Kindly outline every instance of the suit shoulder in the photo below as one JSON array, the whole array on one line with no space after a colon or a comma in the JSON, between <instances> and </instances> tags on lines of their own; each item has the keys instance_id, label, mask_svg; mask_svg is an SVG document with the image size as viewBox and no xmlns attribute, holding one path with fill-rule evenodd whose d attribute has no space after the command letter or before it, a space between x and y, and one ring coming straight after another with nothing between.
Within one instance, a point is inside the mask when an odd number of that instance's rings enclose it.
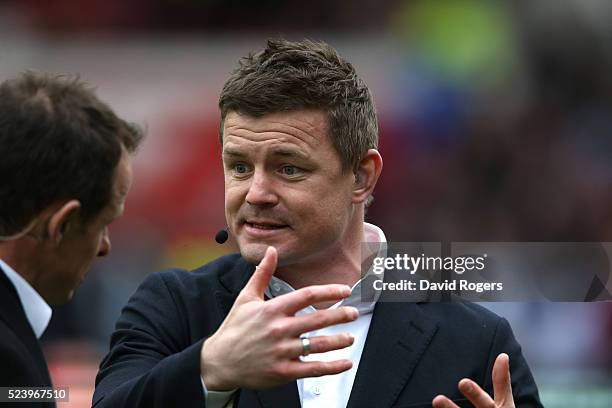
<instances>
[{"instance_id":1,"label":"suit shoulder","mask_svg":"<svg viewBox=\"0 0 612 408\"><path fill-rule=\"evenodd\" d=\"M141 288L148 288L155 291L160 290L169 292L180 296L189 295L197 297L204 296L214 291L218 288L224 276L241 276L246 270L247 262L238 254L230 254L216 259L202 266L191 271L185 269L175 268L168 269L156 272L148 276L141 286Z\"/></svg>"},{"instance_id":2,"label":"suit shoulder","mask_svg":"<svg viewBox=\"0 0 612 408\"><path fill-rule=\"evenodd\" d=\"M201 275L212 274L216 274L216 275L233 270L237 265L241 264L246 263L239 253L233 253L218 258L192 271L192 273Z\"/></svg>"},{"instance_id":3,"label":"suit shoulder","mask_svg":"<svg viewBox=\"0 0 612 408\"><path fill-rule=\"evenodd\" d=\"M199 280L204 279L217 279L219 275L230 271L235 268L238 263L242 260L241 255L237 253L220 257L210 262L190 271L185 269L177 268L170 268L156 272L150 275L150 278L155 279L160 279L166 282L176 281L179 282L187 282L195 279Z\"/></svg>"}]
</instances>

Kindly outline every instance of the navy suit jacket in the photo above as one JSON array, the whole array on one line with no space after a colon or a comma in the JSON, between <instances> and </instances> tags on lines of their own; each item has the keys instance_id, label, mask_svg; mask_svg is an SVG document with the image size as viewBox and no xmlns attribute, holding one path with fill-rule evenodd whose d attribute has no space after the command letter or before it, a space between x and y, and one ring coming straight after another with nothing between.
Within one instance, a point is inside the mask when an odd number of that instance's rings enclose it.
<instances>
[{"instance_id":1,"label":"navy suit jacket","mask_svg":"<svg viewBox=\"0 0 612 408\"><path fill-rule=\"evenodd\" d=\"M203 341L215 332L229 311L238 294L253 273L254 267L236 254L220 258L192 272L171 270L150 275L132 297L122 312L111 339L110 350L100 365L93 402L94 407L205 407L202 384L200 378L200 351ZM540 407L537 388L507 321L478 305L466 303L393 303L379 302L375 307L371 324L348 404L348 408L414 408L431 406L432 398L442 393L457 401L459 406L470 406L456 388L458 381L466 376L473 379L492 394L491 372L494 361L498 353L505 352L510 356L513 392L517 407ZM234 406L242 408L300 408L296 381L266 390L239 389Z\"/></svg>"},{"instance_id":2,"label":"navy suit jacket","mask_svg":"<svg viewBox=\"0 0 612 408\"><path fill-rule=\"evenodd\" d=\"M15 288L4 272L0 268L0 387L51 387L52 385L47 366L42 350L26 316ZM0 406L5 407L55 407L55 403L13 403L2 402Z\"/></svg>"}]
</instances>

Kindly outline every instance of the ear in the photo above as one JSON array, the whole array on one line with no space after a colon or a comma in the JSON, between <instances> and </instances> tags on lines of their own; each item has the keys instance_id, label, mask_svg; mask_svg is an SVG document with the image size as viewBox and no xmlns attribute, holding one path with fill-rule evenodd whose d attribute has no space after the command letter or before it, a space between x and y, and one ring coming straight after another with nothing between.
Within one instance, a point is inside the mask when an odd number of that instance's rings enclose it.
<instances>
[{"instance_id":1,"label":"ear","mask_svg":"<svg viewBox=\"0 0 612 408\"><path fill-rule=\"evenodd\" d=\"M372 193L382 170L383 164L382 158L377 149L369 149L356 166L354 171L355 177L355 181L352 200L354 204L363 203Z\"/></svg>"},{"instance_id":2,"label":"ear","mask_svg":"<svg viewBox=\"0 0 612 408\"><path fill-rule=\"evenodd\" d=\"M47 232L48 236L54 243L59 244L63 238L71 222L75 222L76 218L81 207L81 203L77 200L69 200L58 208L51 214L47 227Z\"/></svg>"}]
</instances>

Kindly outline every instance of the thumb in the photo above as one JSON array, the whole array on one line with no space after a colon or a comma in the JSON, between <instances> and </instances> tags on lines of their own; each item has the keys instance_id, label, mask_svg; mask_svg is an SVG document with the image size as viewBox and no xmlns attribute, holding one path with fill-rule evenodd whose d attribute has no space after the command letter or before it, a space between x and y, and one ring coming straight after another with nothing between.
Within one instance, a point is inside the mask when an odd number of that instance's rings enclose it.
<instances>
[{"instance_id":1,"label":"thumb","mask_svg":"<svg viewBox=\"0 0 612 408\"><path fill-rule=\"evenodd\" d=\"M263 300L265 291L275 271L277 264L277 251L275 247L269 246L266 251L263 258L257 267L255 271L243 290L243 293L247 293L249 295L254 296Z\"/></svg>"},{"instance_id":2,"label":"thumb","mask_svg":"<svg viewBox=\"0 0 612 408\"><path fill-rule=\"evenodd\" d=\"M493 381L494 399L497 404L507 404L513 402L510 372L509 367L509 355L502 353L498 355L494 364L492 375Z\"/></svg>"}]
</instances>

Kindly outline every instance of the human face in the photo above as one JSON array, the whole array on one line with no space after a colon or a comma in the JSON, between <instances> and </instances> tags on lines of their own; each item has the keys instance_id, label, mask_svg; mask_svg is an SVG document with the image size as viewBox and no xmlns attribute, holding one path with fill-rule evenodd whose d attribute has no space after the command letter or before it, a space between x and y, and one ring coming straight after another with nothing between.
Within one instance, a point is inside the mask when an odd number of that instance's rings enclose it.
<instances>
[{"instance_id":1,"label":"human face","mask_svg":"<svg viewBox=\"0 0 612 408\"><path fill-rule=\"evenodd\" d=\"M300 110L253 117L231 112L225 118L223 129L223 157L225 181L225 212L228 225L239 246L242 256L250 262L259 262L268 246L275 246L279 254L279 266L320 258L330 259L353 219L352 190L355 178L353 173L342 169L341 160L328 135L328 122L326 114L317 110Z\"/></svg>"},{"instance_id":2,"label":"human face","mask_svg":"<svg viewBox=\"0 0 612 408\"><path fill-rule=\"evenodd\" d=\"M65 233L55 253L55 265L53 273L45 274L52 278L53 282L47 282L50 304L61 304L71 299L76 289L84 279L95 257L102 257L108 255L111 249L111 243L108 229L110 224L123 214L125 200L132 182L132 169L129 154L124 151L121 159L117 166L114 179L112 199L97 215L85 222L74 220L67 227Z\"/></svg>"}]
</instances>

